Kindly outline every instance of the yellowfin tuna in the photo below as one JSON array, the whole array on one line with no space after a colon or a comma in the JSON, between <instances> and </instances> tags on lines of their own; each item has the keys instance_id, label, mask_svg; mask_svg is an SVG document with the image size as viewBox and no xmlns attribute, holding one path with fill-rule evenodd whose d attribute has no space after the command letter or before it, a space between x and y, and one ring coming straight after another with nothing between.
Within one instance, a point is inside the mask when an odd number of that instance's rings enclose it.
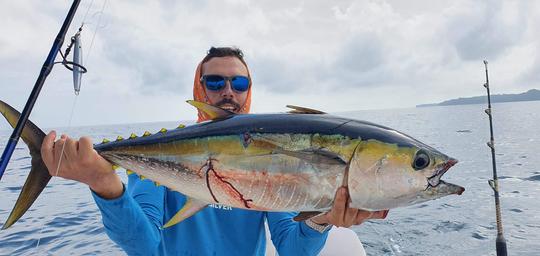
<instances>
[{"instance_id":1,"label":"yellowfin tuna","mask_svg":"<svg viewBox=\"0 0 540 256\"><path fill-rule=\"evenodd\" d=\"M200 102L188 102L212 116L212 121L151 134L147 132L141 137L131 135L128 140L119 139L94 146L95 150L111 163L186 195L190 200L165 226L170 226L189 217L209 204L215 203L252 210L275 211L321 212L328 211L332 206L336 190L341 186L347 186L351 198L350 207L368 210L383 210L422 202L452 194L461 194L465 188L440 180L441 176L458 161L406 135L386 127L367 122L329 115L317 110L292 106L292 113L274 114L252 114L236 115L228 111ZM30 149L32 157L32 170L11 214L2 228L7 228L17 221L31 205L46 185L50 177L40 157L41 143L45 135L34 123L28 122L23 132L23 139ZM7 104L0 102L0 110L13 127L21 114Z\"/></svg>"}]
</instances>

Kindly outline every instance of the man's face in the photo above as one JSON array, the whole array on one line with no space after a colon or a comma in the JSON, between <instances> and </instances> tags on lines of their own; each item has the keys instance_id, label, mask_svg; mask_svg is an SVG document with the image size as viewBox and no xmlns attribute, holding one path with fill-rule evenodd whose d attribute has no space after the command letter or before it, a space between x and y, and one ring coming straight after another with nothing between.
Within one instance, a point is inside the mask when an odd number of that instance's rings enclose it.
<instances>
[{"instance_id":1,"label":"man's face","mask_svg":"<svg viewBox=\"0 0 540 256\"><path fill-rule=\"evenodd\" d=\"M242 76L248 76L247 68L244 65L238 58L226 56L228 57L214 57L202 65L202 75L220 75L225 77ZM248 91L242 92L233 90L228 80L225 86L221 91L214 91L206 89L207 96L210 104L237 113L240 111L242 106L246 103Z\"/></svg>"}]
</instances>

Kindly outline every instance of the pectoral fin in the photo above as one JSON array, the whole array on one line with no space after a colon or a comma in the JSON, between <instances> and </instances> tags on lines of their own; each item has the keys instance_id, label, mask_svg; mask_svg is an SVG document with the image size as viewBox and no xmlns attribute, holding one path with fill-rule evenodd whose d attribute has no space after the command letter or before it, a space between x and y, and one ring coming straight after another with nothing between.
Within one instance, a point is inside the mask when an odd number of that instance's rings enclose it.
<instances>
[{"instance_id":1,"label":"pectoral fin","mask_svg":"<svg viewBox=\"0 0 540 256\"><path fill-rule=\"evenodd\" d=\"M293 151L281 149L274 149L273 153L283 154L305 160L312 163L328 164L343 165L347 165L347 162L342 159L341 156L331 151L324 149L311 149L299 151Z\"/></svg>"},{"instance_id":2,"label":"pectoral fin","mask_svg":"<svg viewBox=\"0 0 540 256\"><path fill-rule=\"evenodd\" d=\"M192 198L188 198L186 202L182 208L163 226L163 228L167 228L172 226L190 217L199 211L205 208L208 204L209 203L202 202Z\"/></svg>"}]
</instances>

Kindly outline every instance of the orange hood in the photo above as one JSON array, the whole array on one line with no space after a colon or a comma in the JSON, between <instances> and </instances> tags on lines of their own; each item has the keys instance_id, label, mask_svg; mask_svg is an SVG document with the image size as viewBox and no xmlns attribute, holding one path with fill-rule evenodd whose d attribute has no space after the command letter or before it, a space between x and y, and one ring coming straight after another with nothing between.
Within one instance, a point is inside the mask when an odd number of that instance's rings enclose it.
<instances>
[{"instance_id":1,"label":"orange hood","mask_svg":"<svg viewBox=\"0 0 540 256\"><path fill-rule=\"evenodd\" d=\"M193 94L194 100L207 103L212 104L208 99L205 87L201 84L200 80L202 71L202 63L199 63L196 70L194 80ZM251 97L251 90L252 86L249 87L247 96L245 104L241 108L240 113L250 113ZM198 109L198 118L197 122L202 122L210 119L205 113ZM245 67L248 71L248 77L250 77L249 68Z\"/></svg>"}]
</instances>

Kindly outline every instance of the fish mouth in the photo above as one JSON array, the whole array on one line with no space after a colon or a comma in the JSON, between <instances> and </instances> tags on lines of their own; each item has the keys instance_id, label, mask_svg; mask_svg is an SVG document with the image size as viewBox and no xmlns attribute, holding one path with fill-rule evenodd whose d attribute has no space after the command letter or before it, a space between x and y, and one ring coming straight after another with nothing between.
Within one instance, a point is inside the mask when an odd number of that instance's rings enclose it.
<instances>
[{"instance_id":1,"label":"fish mouth","mask_svg":"<svg viewBox=\"0 0 540 256\"><path fill-rule=\"evenodd\" d=\"M441 178L448 170L450 168L456 164L458 160L451 158L443 163L438 165L435 172L433 176L427 178L428 184L425 191L429 191L433 193L444 194L446 195L453 194L461 195L465 190L465 188L455 184L444 182Z\"/></svg>"},{"instance_id":2,"label":"fish mouth","mask_svg":"<svg viewBox=\"0 0 540 256\"><path fill-rule=\"evenodd\" d=\"M458 160L451 158L450 159L443 163L438 165L435 172L432 176L427 178L428 182L428 187L436 187L442 182L441 178L448 170L450 168L455 165L458 161Z\"/></svg>"}]
</instances>

